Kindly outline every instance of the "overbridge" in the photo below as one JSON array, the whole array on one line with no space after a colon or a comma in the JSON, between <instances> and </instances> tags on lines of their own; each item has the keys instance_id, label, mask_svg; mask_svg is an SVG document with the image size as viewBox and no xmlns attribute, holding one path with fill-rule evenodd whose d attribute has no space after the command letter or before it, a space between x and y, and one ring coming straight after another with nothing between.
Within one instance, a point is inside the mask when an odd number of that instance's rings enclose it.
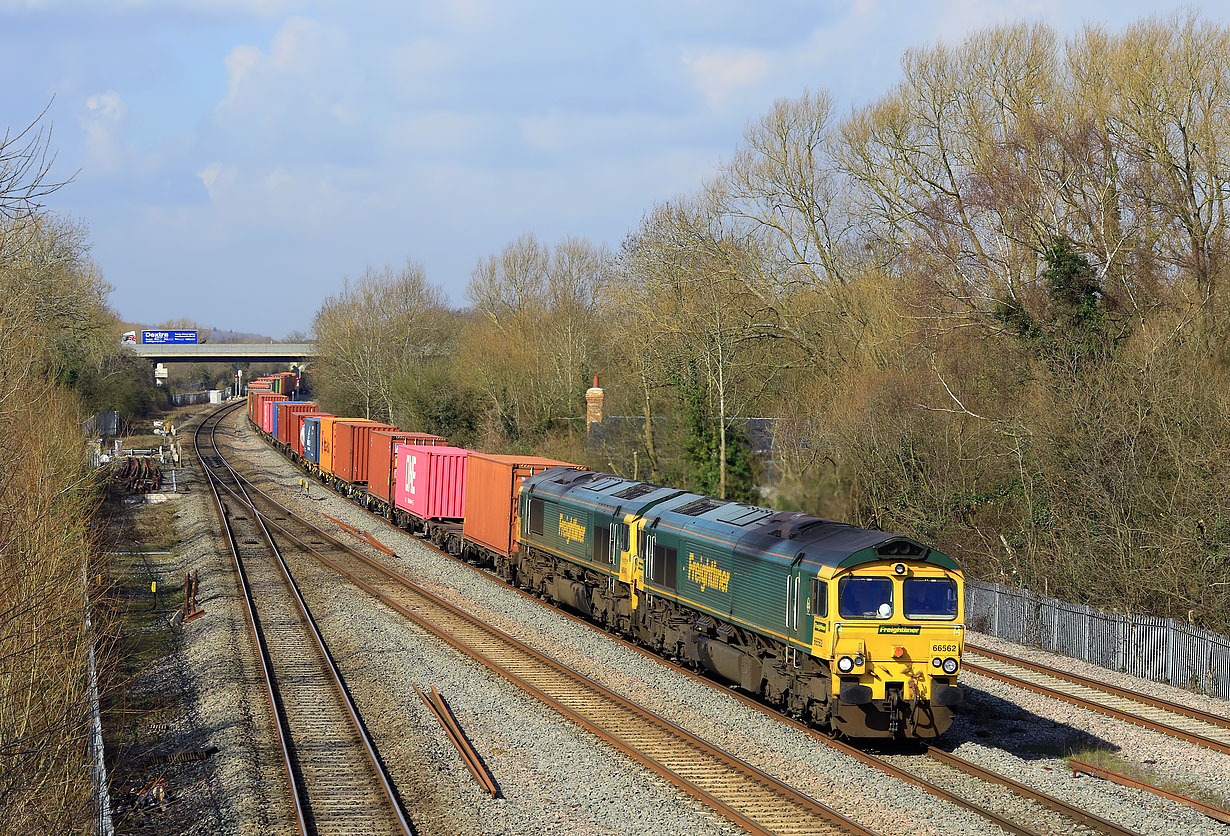
<instances>
[{"instance_id":1,"label":"overbridge","mask_svg":"<svg viewBox=\"0 0 1230 836\"><path fill-rule=\"evenodd\" d=\"M155 363L192 362L198 363L291 362L306 360L317 356L316 343L218 343L210 342L195 344L127 344L128 348L141 357Z\"/></svg>"}]
</instances>

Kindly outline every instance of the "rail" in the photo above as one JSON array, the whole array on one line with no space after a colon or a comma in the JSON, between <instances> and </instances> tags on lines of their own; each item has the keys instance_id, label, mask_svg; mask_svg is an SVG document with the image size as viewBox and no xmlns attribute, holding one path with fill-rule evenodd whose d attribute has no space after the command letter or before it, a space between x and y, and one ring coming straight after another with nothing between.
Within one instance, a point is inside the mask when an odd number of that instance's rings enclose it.
<instances>
[{"instance_id":1,"label":"rail","mask_svg":"<svg viewBox=\"0 0 1230 836\"><path fill-rule=\"evenodd\" d=\"M248 482L249 493L275 509L281 521L268 520L269 527L313 554L320 561L397 612L516 685L567 718L755 835L764 836L792 831L874 836L874 832L814 799L586 677L455 606L291 512ZM308 542L328 544L329 554ZM292 525L300 529L302 536L289 530Z\"/></svg>"},{"instance_id":2,"label":"rail","mask_svg":"<svg viewBox=\"0 0 1230 836\"><path fill-rule=\"evenodd\" d=\"M292 721L278 687L276 672L277 661L269 646L250 578L232 520L245 517L228 513L219 487L239 503L251 506L251 498L244 496L243 482L221 456L216 445L216 426L241 403L217 411L199 424L194 433L194 448L204 467L217 512L225 530L242 590L249 627L257 647L265 693L274 720L275 734L291 800L296 830L305 836L319 823L311 805L323 802L309 790L304 779L306 771L301 753L306 747L296 746L292 732ZM259 530L293 598L320 661L328 673L328 680L342 702L351 728L357 736L399 832L409 836L414 832L397 800L392 783L360 718L358 711L297 586L268 528L257 513L251 519ZM201 431L207 427L211 430L214 455L202 455L200 443ZM352 790L342 789L337 800L345 804L352 801ZM222 481L227 474L234 479L234 489ZM304 654L296 653L296 664L300 664ZM335 732L328 739L336 746ZM281 613L275 612L269 620L276 619ZM338 755L335 748L329 757Z\"/></svg>"},{"instance_id":3,"label":"rail","mask_svg":"<svg viewBox=\"0 0 1230 836\"><path fill-rule=\"evenodd\" d=\"M609 638L694 680L715 688L764 713L801 730L827 745L891 776L919 787L928 793L983 817L995 825L1020 836L1033 836L1036 831L990 809L968 801L959 795L891 763L883 758L826 736L814 729L787 717L749 696L726 688L701 675L675 664L640 646L621 637L602 631ZM994 773L949 753L930 757L968 775L998 784L1010 792L1112 836L1138 836L1135 832L1061 800ZM412 583L381 563L357 552L308 523L315 537L323 537L358 556L359 560L402 582ZM488 578L492 575L424 541L424 545L453 562ZM600 629L584 618L558 608L549 609L592 630ZM504 586L536 604L547 607L542 601L529 593L501 582ZM280 514L292 514L289 510L266 496L265 500L276 506ZM352 526L345 526L354 537L370 539ZM377 517L390 526L387 520ZM368 590L379 595L373 588Z\"/></svg>"}]
</instances>

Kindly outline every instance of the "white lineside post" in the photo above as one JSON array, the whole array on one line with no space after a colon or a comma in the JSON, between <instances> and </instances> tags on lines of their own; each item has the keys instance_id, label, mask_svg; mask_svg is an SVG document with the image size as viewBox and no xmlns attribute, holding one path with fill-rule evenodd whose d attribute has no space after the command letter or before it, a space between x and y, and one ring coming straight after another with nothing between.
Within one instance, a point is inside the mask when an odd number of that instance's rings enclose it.
<instances>
[{"instance_id":1,"label":"white lineside post","mask_svg":"<svg viewBox=\"0 0 1230 836\"><path fill-rule=\"evenodd\" d=\"M94 641L88 587L87 560L83 557L82 574L85 609L84 615L86 640L88 644L88 686L90 706L90 728L89 747L93 763L95 804L97 817L95 829L97 836L115 836L109 794L109 783L106 771L95 658Z\"/></svg>"}]
</instances>

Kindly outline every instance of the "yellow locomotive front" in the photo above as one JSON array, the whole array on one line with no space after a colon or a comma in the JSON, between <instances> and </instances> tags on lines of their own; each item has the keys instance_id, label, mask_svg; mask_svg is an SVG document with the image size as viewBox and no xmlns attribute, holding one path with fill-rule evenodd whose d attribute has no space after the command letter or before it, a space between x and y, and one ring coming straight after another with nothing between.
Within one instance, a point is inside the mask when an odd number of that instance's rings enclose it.
<instances>
[{"instance_id":1,"label":"yellow locomotive front","mask_svg":"<svg viewBox=\"0 0 1230 836\"><path fill-rule=\"evenodd\" d=\"M943 733L951 724L955 706L962 701L962 690L956 686L964 640L963 579L960 572L934 565L905 561L881 560L834 572L825 585L827 594L818 597L814 621L814 654L829 661L834 703L831 715L832 727L850 737L896 736L931 738Z\"/></svg>"}]
</instances>

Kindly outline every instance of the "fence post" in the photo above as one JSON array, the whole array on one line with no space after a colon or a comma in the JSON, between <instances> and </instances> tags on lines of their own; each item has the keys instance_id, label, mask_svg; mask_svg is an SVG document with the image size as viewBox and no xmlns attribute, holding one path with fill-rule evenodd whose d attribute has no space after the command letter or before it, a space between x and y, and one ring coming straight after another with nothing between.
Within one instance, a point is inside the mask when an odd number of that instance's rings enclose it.
<instances>
[{"instance_id":1,"label":"fence post","mask_svg":"<svg viewBox=\"0 0 1230 836\"><path fill-rule=\"evenodd\" d=\"M1124 647L1125 641L1124 637L1125 619L1121 614L1116 613L1116 636L1117 640L1115 652L1115 666L1118 671L1126 671L1125 649Z\"/></svg>"},{"instance_id":2,"label":"fence post","mask_svg":"<svg viewBox=\"0 0 1230 836\"><path fill-rule=\"evenodd\" d=\"M1084 638L1082 656L1082 660L1089 661L1089 649L1091 614L1091 607L1087 603L1084 607Z\"/></svg>"},{"instance_id":3,"label":"fence post","mask_svg":"<svg viewBox=\"0 0 1230 836\"><path fill-rule=\"evenodd\" d=\"M1164 667L1164 675L1167 683L1174 685L1174 660L1175 634L1176 630L1174 621L1166 618L1165 623L1167 630L1167 646Z\"/></svg>"},{"instance_id":4,"label":"fence post","mask_svg":"<svg viewBox=\"0 0 1230 836\"><path fill-rule=\"evenodd\" d=\"M1000 586L997 582L994 586L994 608L993 633L996 637L1000 637L1000 633L999 629L1000 623Z\"/></svg>"},{"instance_id":5,"label":"fence post","mask_svg":"<svg viewBox=\"0 0 1230 836\"><path fill-rule=\"evenodd\" d=\"M1050 602L1052 627L1050 650L1055 651L1058 647L1058 611L1059 613L1058 599L1049 599Z\"/></svg>"}]
</instances>

